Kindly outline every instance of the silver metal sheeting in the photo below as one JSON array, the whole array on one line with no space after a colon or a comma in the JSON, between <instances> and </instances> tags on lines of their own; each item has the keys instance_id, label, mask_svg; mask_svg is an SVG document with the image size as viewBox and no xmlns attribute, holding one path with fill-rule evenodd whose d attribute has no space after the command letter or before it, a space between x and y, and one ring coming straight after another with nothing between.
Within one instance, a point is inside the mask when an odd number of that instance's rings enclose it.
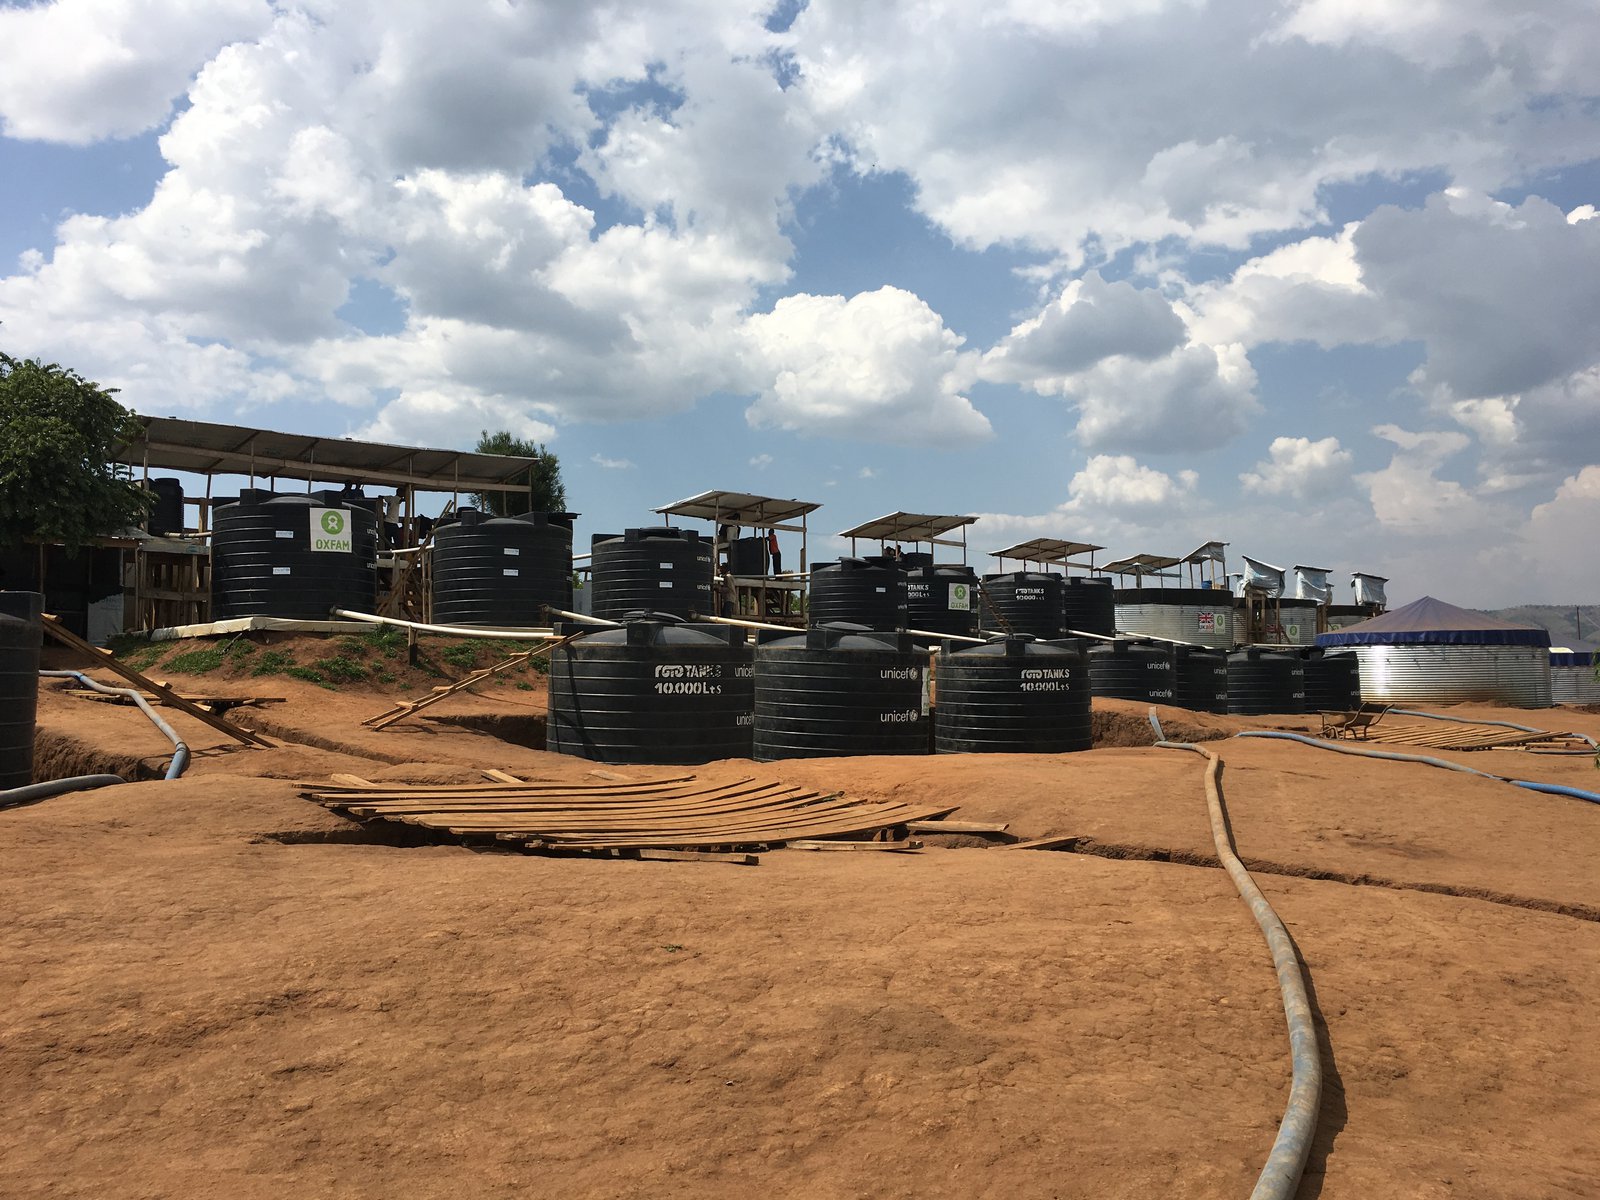
<instances>
[{"instance_id":1,"label":"silver metal sheeting","mask_svg":"<svg viewBox=\"0 0 1600 1200\"><path fill-rule=\"evenodd\" d=\"M1330 653L1354 653L1359 660L1362 696L1365 701L1383 703L1435 703L1474 702L1533 708L1549 707L1552 702L1552 676L1548 651L1541 647L1494 645L1406 645L1398 646L1364 646L1330 649Z\"/></svg>"},{"instance_id":2,"label":"silver metal sheeting","mask_svg":"<svg viewBox=\"0 0 1600 1200\"><path fill-rule=\"evenodd\" d=\"M1600 679L1595 678L1594 667L1586 665L1574 666L1552 666L1551 671L1552 700L1556 703L1573 703L1577 704L1600 703Z\"/></svg>"},{"instance_id":3,"label":"silver metal sheeting","mask_svg":"<svg viewBox=\"0 0 1600 1200\"><path fill-rule=\"evenodd\" d=\"M1228 651L1234 644L1233 612L1230 595L1219 589L1216 604L1117 603L1115 607L1116 628L1120 633L1154 636Z\"/></svg>"}]
</instances>

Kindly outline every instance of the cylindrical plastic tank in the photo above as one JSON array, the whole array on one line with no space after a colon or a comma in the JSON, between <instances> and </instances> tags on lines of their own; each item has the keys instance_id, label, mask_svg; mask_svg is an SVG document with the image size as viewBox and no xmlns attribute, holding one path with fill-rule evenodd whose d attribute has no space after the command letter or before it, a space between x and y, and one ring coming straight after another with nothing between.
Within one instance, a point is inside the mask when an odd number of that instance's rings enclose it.
<instances>
[{"instance_id":1,"label":"cylindrical plastic tank","mask_svg":"<svg viewBox=\"0 0 1600 1200\"><path fill-rule=\"evenodd\" d=\"M1153 636L1225 650L1233 648L1233 599L1223 590L1188 588L1123 588L1116 591L1116 628L1122 634Z\"/></svg>"},{"instance_id":2,"label":"cylindrical plastic tank","mask_svg":"<svg viewBox=\"0 0 1600 1200\"><path fill-rule=\"evenodd\" d=\"M1092 746L1091 693L1087 659L1079 641L1041 642L1022 635L995 638L985 644L941 653L936 674L935 745L939 753L1058 753L1086 750Z\"/></svg>"},{"instance_id":3,"label":"cylindrical plastic tank","mask_svg":"<svg viewBox=\"0 0 1600 1200\"><path fill-rule=\"evenodd\" d=\"M1238 715L1293 714L1305 712L1304 664L1297 654L1272 652L1252 647L1230 654L1228 664L1229 713Z\"/></svg>"},{"instance_id":4,"label":"cylindrical plastic tank","mask_svg":"<svg viewBox=\"0 0 1600 1200\"><path fill-rule=\"evenodd\" d=\"M682 623L666 614L632 613L619 628L609 628L583 637L551 653L547 749L597 761L617 763L693 764L750 755L753 699L751 653L742 630L730 626Z\"/></svg>"},{"instance_id":5,"label":"cylindrical plastic tank","mask_svg":"<svg viewBox=\"0 0 1600 1200\"><path fill-rule=\"evenodd\" d=\"M183 533L185 526L183 485L178 478L154 478L150 482L150 490L155 494L155 502L149 513L148 532L153 536L164 536Z\"/></svg>"},{"instance_id":6,"label":"cylindrical plastic tank","mask_svg":"<svg viewBox=\"0 0 1600 1200\"><path fill-rule=\"evenodd\" d=\"M32 782L39 665L42 635L41 611L44 597L38 592L0 592L0 790L24 786Z\"/></svg>"},{"instance_id":7,"label":"cylindrical plastic tank","mask_svg":"<svg viewBox=\"0 0 1600 1200\"><path fill-rule=\"evenodd\" d=\"M1108 577L1067 577L1063 582L1063 629L1069 636L1075 632L1111 637L1116 631L1115 589Z\"/></svg>"},{"instance_id":8,"label":"cylindrical plastic tank","mask_svg":"<svg viewBox=\"0 0 1600 1200\"><path fill-rule=\"evenodd\" d=\"M1175 690L1174 701L1177 706L1192 710L1224 714L1228 712L1228 657L1225 650L1190 646L1174 647L1175 671Z\"/></svg>"},{"instance_id":9,"label":"cylindrical plastic tank","mask_svg":"<svg viewBox=\"0 0 1600 1200\"><path fill-rule=\"evenodd\" d=\"M595 534L591 544L591 581L593 616L617 621L630 612L651 611L686 618L718 615L713 592L714 569L712 543L696 532L672 527L632 528L621 534Z\"/></svg>"},{"instance_id":10,"label":"cylindrical plastic tank","mask_svg":"<svg viewBox=\"0 0 1600 1200\"><path fill-rule=\"evenodd\" d=\"M530 513L519 517L485 518L477 510L465 509L455 521L434 531L431 569L433 622L440 624L499 628L541 625L543 606L571 610L572 530L565 520L552 521L547 513Z\"/></svg>"},{"instance_id":11,"label":"cylindrical plastic tank","mask_svg":"<svg viewBox=\"0 0 1600 1200\"><path fill-rule=\"evenodd\" d=\"M759 760L823 756L924 754L929 749L929 728L924 689L926 655L916 651L909 636L841 623L809 629L801 636L781 636L758 645L755 656L755 709L754 756Z\"/></svg>"},{"instance_id":12,"label":"cylindrical plastic tank","mask_svg":"<svg viewBox=\"0 0 1600 1200\"><path fill-rule=\"evenodd\" d=\"M1027 635L1039 640L1056 640L1062 636L1064 607L1062 575L1046 572L1022 571L985 575L982 582L984 606L983 627L991 632Z\"/></svg>"},{"instance_id":13,"label":"cylindrical plastic tank","mask_svg":"<svg viewBox=\"0 0 1600 1200\"><path fill-rule=\"evenodd\" d=\"M913 567L906 572L907 605L906 628L958 636L973 636L977 627L978 611L978 581L976 573L969 566L954 564Z\"/></svg>"},{"instance_id":14,"label":"cylindrical plastic tank","mask_svg":"<svg viewBox=\"0 0 1600 1200\"><path fill-rule=\"evenodd\" d=\"M371 512L342 503L338 492L282 496L262 502L245 493L239 501L216 510L212 524L213 620L260 616L299 620L328 620L334 607L371 612L375 603L376 519Z\"/></svg>"},{"instance_id":15,"label":"cylindrical plastic tank","mask_svg":"<svg viewBox=\"0 0 1600 1200\"><path fill-rule=\"evenodd\" d=\"M890 631L905 628L907 621L907 579L900 567L891 561L877 558L844 557L837 561L815 565L811 568L808 607L808 625L815 627L842 622L876 630Z\"/></svg>"},{"instance_id":16,"label":"cylindrical plastic tank","mask_svg":"<svg viewBox=\"0 0 1600 1200\"><path fill-rule=\"evenodd\" d=\"M1175 692L1175 666L1171 648L1163 644L1146 642L1119 641L1092 645L1088 654L1092 693L1097 696L1165 704L1173 704Z\"/></svg>"},{"instance_id":17,"label":"cylindrical plastic tank","mask_svg":"<svg viewBox=\"0 0 1600 1200\"><path fill-rule=\"evenodd\" d=\"M1304 674L1305 710L1309 712L1347 711L1359 708L1362 698L1358 660L1354 655L1346 653L1331 653L1314 648L1301 652Z\"/></svg>"}]
</instances>

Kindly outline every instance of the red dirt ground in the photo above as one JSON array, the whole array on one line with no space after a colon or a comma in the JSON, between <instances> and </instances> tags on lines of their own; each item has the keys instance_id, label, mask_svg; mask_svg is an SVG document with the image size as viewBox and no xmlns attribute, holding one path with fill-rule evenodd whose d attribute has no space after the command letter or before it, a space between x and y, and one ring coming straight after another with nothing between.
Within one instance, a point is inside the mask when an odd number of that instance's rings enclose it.
<instances>
[{"instance_id":1,"label":"red dirt ground","mask_svg":"<svg viewBox=\"0 0 1600 1200\"><path fill-rule=\"evenodd\" d=\"M1063 756L897 758L710 764L706 779L745 775L960 804L959 818L1007 820L1016 836L1075 835L1077 854L932 847L916 855L765 853L758 868L546 858L444 845L400 846L299 798L294 781L348 771L374 778L471 781L487 766L545 778L584 778L593 766L499 739L536 731L543 700L508 682L377 734L358 726L391 699L275 678L247 685L292 701L244 718L284 743L273 750L238 750L191 719L171 718L197 751L189 777L64 797L0 814L0 897L9 921L1 947L0 1194L9 1197L659 1197L1235 1197L1247 1194L1270 1146L1288 1088L1288 1055L1271 963L1252 920L1213 861L1197 757L1149 747L1143 707L1098 702L1103 749ZM1419 766L1358 761L1288 743L1216 739L1235 841L1305 956L1329 1066L1320 1125L1301 1198L1600 1196L1600 876L1600 807ZM161 769L162 741L135 712L48 690L41 699L41 761L59 772ZM1593 760L1496 751L1453 757L1498 773L1600 788ZM1566 711L1475 714L1600 735L1600 716ZM1248 722L1162 710L1170 736L1227 735Z\"/></svg>"}]
</instances>

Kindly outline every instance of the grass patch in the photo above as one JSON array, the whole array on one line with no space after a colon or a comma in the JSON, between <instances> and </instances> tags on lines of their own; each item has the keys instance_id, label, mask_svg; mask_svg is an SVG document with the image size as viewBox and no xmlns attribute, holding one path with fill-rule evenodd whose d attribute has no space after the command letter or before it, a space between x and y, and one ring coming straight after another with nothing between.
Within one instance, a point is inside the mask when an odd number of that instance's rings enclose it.
<instances>
[{"instance_id":1,"label":"grass patch","mask_svg":"<svg viewBox=\"0 0 1600 1200\"><path fill-rule=\"evenodd\" d=\"M225 663L227 656L225 649L221 647L207 647L188 651L175 655L165 663L165 669L172 672L193 675L208 674L219 669Z\"/></svg>"},{"instance_id":2,"label":"grass patch","mask_svg":"<svg viewBox=\"0 0 1600 1200\"><path fill-rule=\"evenodd\" d=\"M276 649L266 649L250 663L250 674L257 677L275 674L287 674L294 665L294 660L287 652Z\"/></svg>"},{"instance_id":3,"label":"grass patch","mask_svg":"<svg viewBox=\"0 0 1600 1200\"><path fill-rule=\"evenodd\" d=\"M317 660L313 665L313 669L320 673L325 679L335 683L356 682L367 678L367 669L358 661L345 655L334 655Z\"/></svg>"},{"instance_id":4,"label":"grass patch","mask_svg":"<svg viewBox=\"0 0 1600 1200\"><path fill-rule=\"evenodd\" d=\"M446 663L461 670L470 671L476 667L479 657L486 644L478 640L467 640L444 648L439 654L440 659Z\"/></svg>"},{"instance_id":5,"label":"grass patch","mask_svg":"<svg viewBox=\"0 0 1600 1200\"><path fill-rule=\"evenodd\" d=\"M283 669L282 673L288 676L323 686L328 686L326 679L317 669L311 666L291 665Z\"/></svg>"},{"instance_id":6,"label":"grass patch","mask_svg":"<svg viewBox=\"0 0 1600 1200\"><path fill-rule=\"evenodd\" d=\"M365 633L342 635L336 644L341 655L347 657L365 657L376 656L391 660L398 659L405 652L407 645L407 633L398 627L384 626Z\"/></svg>"}]
</instances>

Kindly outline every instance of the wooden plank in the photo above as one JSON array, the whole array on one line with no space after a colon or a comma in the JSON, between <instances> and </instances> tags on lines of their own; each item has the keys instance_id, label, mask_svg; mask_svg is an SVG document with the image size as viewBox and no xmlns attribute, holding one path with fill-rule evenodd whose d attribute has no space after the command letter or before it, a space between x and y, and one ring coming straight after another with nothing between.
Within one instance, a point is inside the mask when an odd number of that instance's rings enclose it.
<instances>
[{"instance_id":1,"label":"wooden plank","mask_svg":"<svg viewBox=\"0 0 1600 1200\"><path fill-rule=\"evenodd\" d=\"M412 701L402 702L388 710L362 722L364 726L377 730L385 729L412 715L460 691L486 681L502 672L527 663L535 656L548 654L566 645L581 635L573 634L560 639L549 641L528 651L515 655L469 675L452 684L433 689L429 694Z\"/></svg>"},{"instance_id":2,"label":"wooden plank","mask_svg":"<svg viewBox=\"0 0 1600 1200\"><path fill-rule=\"evenodd\" d=\"M750 866L759 865L760 859L759 855L752 853L727 853L646 848L641 848L633 853L641 860L652 861L705 862Z\"/></svg>"},{"instance_id":3,"label":"wooden plank","mask_svg":"<svg viewBox=\"0 0 1600 1200\"><path fill-rule=\"evenodd\" d=\"M786 845L788 849L807 851L868 851L907 852L920 850L924 844L918 840L886 841L820 840L800 839L787 841Z\"/></svg>"},{"instance_id":4,"label":"wooden plank","mask_svg":"<svg viewBox=\"0 0 1600 1200\"><path fill-rule=\"evenodd\" d=\"M1055 850L1070 846L1081 840L1081 835L1056 835L1047 837L1018 842L999 848L1006 850Z\"/></svg>"},{"instance_id":5,"label":"wooden plank","mask_svg":"<svg viewBox=\"0 0 1600 1200\"><path fill-rule=\"evenodd\" d=\"M524 785L525 781L512 774L495 769L487 769L482 772L485 777L493 781L520 786Z\"/></svg>"},{"instance_id":6,"label":"wooden plank","mask_svg":"<svg viewBox=\"0 0 1600 1200\"><path fill-rule=\"evenodd\" d=\"M99 665L126 680L161 698L164 703L189 715L218 731L244 744L265 748L273 748L272 742L192 703L168 687L153 680L121 662L110 651L94 646L67 630L53 614L41 614L44 631L57 640L97 661Z\"/></svg>"},{"instance_id":7,"label":"wooden plank","mask_svg":"<svg viewBox=\"0 0 1600 1200\"><path fill-rule=\"evenodd\" d=\"M942 821L921 821L913 822L908 825L909 832L927 834L966 834L995 835L1008 833L1010 823L940 820Z\"/></svg>"}]
</instances>

